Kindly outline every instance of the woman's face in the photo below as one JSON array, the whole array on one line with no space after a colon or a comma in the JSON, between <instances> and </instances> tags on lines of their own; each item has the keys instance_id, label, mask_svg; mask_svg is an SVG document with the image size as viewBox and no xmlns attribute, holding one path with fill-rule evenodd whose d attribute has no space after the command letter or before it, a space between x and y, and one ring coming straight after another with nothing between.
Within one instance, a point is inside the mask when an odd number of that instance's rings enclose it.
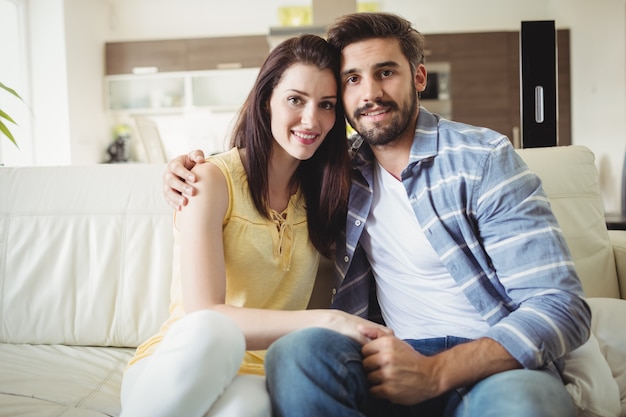
<instances>
[{"instance_id":1,"label":"woman's face","mask_svg":"<svg viewBox=\"0 0 626 417\"><path fill-rule=\"evenodd\" d=\"M270 99L271 130L276 143L288 154L298 160L306 160L311 158L335 123L337 98L337 85L331 70L321 70L314 66L302 64L294 64L285 71L281 80L275 88Z\"/></svg>"}]
</instances>

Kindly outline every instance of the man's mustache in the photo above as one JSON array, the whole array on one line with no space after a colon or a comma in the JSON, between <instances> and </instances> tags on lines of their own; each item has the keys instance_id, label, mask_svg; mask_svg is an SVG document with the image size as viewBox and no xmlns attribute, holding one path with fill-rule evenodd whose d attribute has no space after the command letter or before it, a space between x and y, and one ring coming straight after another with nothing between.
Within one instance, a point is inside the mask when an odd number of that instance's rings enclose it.
<instances>
[{"instance_id":1,"label":"man's mustache","mask_svg":"<svg viewBox=\"0 0 626 417\"><path fill-rule=\"evenodd\" d=\"M353 114L353 118L356 120L363 116L361 115L376 106L386 107L388 110L398 110L399 108L397 104L393 101L384 101L378 100L374 102L369 102L365 104L365 105L361 107L356 109Z\"/></svg>"}]
</instances>

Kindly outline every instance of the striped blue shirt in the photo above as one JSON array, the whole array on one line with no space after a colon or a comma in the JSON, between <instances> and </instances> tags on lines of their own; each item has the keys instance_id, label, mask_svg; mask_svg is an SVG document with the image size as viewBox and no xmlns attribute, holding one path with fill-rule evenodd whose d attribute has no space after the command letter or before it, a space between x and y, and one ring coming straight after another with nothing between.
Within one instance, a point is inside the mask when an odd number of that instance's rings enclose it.
<instances>
[{"instance_id":1,"label":"striped blue shirt","mask_svg":"<svg viewBox=\"0 0 626 417\"><path fill-rule=\"evenodd\" d=\"M494 131L441 119L421 107L408 165L402 173L402 181L418 221L424 233L445 266L473 306L490 326L485 336L498 342L526 368L536 369L545 367L586 341L589 336L591 315L566 244L538 177L530 171L512 147L508 138ZM353 175L346 229L337 243L336 280L332 306L377 321L381 320L371 268L359 240L371 207L374 164L371 149L357 135L354 139Z\"/></svg>"}]
</instances>

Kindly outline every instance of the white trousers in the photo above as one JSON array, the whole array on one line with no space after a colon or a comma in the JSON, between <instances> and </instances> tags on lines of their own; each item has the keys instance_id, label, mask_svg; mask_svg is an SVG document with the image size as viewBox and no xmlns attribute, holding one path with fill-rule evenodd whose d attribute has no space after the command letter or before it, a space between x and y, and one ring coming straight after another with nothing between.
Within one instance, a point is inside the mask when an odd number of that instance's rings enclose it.
<instances>
[{"instance_id":1,"label":"white trousers","mask_svg":"<svg viewBox=\"0 0 626 417\"><path fill-rule=\"evenodd\" d=\"M271 407L264 377L255 375L237 375L245 350L245 339L238 326L228 316L208 310L187 314L171 326L159 346L151 356L141 360L126 370L121 389L122 412L120 417L254 417L271 417Z\"/></svg>"}]
</instances>

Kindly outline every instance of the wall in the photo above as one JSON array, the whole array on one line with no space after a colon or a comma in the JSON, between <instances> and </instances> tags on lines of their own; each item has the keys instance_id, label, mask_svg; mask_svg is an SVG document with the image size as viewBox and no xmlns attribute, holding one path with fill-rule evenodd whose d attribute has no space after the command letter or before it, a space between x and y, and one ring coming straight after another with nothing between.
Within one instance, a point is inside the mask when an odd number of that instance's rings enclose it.
<instances>
[{"instance_id":1,"label":"wall","mask_svg":"<svg viewBox=\"0 0 626 417\"><path fill-rule=\"evenodd\" d=\"M601 0L593 2L586 0L458 0L380 0L380 9L397 13L413 21L416 27L425 34L434 33L500 30L519 30L521 20L555 20L558 28L570 28L572 79L572 143L590 147L596 155L606 211L619 211L621 174L626 142L626 0ZM212 0L29 0L41 7L51 1L57 8L59 3L65 6L67 59L69 94L68 112L72 126L72 163L98 163L96 155L107 139L105 133L95 133L96 128L104 129L101 114L96 114L94 100L102 100L102 91L84 90L88 84L102 86L101 74L96 74L96 68L102 68L102 57L93 53L106 41L175 38L267 33L269 27L278 24L277 7L287 5L311 5L307 0L233 0L227 2ZM56 37L58 21L49 20L36 27L38 32L50 24ZM75 93L73 85L75 79L81 83L83 94ZM79 17L83 13L89 24ZM52 13L51 17L56 19L59 13Z\"/></svg>"},{"instance_id":2,"label":"wall","mask_svg":"<svg viewBox=\"0 0 626 417\"><path fill-rule=\"evenodd\" d=\"M106 160L106 150L112 139L112 135L107 124L104 109L103 89L104 65L104 52L103 40L106 34L107 26L106 19L102 16L107 16L109 9L106 4L99 0L65 0L65 11L66 30L65 37L68 67L68 100L70 119L71 143L71 160L73 164L84 163L96 163Z\"/></svg>"},{"instance_id":3,"label":"wall","mask_svg":"<svg viewBox=\"0 0 626 417\"><path fill-rule=\"evenodd\" d=\"M67 164L71 163L71 146L70 139L68 97L67 93L68 81L68 63L66 59L64 6L62 0L30 0L28 6L28 23L30 30L29 40L31 53L30 57L32 84L31 97L32 101L30 105L33 112L34 164L39 165Z\"/></svg>"},{"instance_id":4,"label":"wall","mask_svg":"<svg viewBox=\"0 0 626 417\"><path fill-rule=\"evenodd\" d=\"M107 131L103 100L104 55L103 48L109 6L104 0L21 0L26 11L28 35L26 40L29 45L30 76L32 87L27 102L32 114L33 148L31 162L36 165L57 165L98 163L104 159L103 153L111 139ZM15 165L24 164L17 157L10 161L6 161Z\"/></svg>"}]
</instances>

